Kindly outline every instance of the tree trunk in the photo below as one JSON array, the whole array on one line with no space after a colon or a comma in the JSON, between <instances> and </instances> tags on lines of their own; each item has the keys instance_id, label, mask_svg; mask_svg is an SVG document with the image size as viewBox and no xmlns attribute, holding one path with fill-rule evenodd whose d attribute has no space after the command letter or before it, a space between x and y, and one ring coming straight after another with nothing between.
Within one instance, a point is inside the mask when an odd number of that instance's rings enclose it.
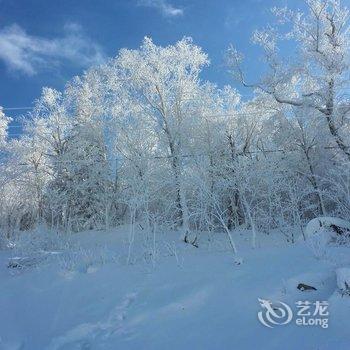
<instances>
[{"instance_id":1,"label":"tree trunk","mask_svg":"<svg viewBox=\"0 0 350 350\"><path fill-rule=\"evenodd\" d=\"M240 195L235 182L233 191L232 196L229 200L228 213L228 222L227 226L229 230L232 230L237 224L240 225L244 222L244 214L242 213ZM232 162L232 170L231 168L233 179L235 176L235 172L234 168L235 162L237 155L235 148L235 144L233 138L231 134L228 134L228 139L231 156Z\"/></svg>"},{"instance_id":2,"label":"tree trunk","mask_svg":"<svg viewBox=\"0 0 350 350\"><path fill-rule=\"evenodd\" d=\"M175 149L174 143L170 139L169 143L172 160L172 166L174 174L175 179L176 193L176 201L177 215L178 225L181 229L181 234L180 239L187 243L194 243L188 241L189 229L189 216L186 198L185 193L183 186L182 177L181 166L179 156Z\"/></svg>"},{"instance_id":3,"label":"tree trunk","mask_svg":"<svg viewBox=\"0 0 350 350\"><path fill-rule=\"evenodd\" d=\"M328 99L326 104L326 108L323 112L326 118L327 124L330 132L339 148L341 149L349 161L350 161L350 149L344 142L341 136L338 132L338 128L335 126L334 121L334 98L335 100L334 87L335 83L333 77L328 83Z\"/></svg>"}]
</instances>

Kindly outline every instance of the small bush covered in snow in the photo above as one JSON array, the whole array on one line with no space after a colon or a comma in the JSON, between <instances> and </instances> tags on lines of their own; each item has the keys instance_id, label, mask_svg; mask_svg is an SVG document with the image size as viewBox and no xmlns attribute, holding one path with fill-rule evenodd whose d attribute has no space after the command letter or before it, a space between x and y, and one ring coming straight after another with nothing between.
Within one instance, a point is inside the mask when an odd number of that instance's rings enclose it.
<instances>
[{"instance_id":1,"label":"small bush covered in snow","mask_svg":"<svg viewBox=\"0 0 350 350\"><path fill-rule=\"evenodd\" d=\"M331 217L319 217L310 221L306 227L305 232L307 239L312 241L316 239L318 246L322 240L322 244L327 244L331 242L338 244L346 244L350 243L350 222L342 219Z\"/></svg>"},{"instance_id":2,"label":"small bush covered in snow","mask_svg":"<svg viewBox=\"0 0 350 350\"><path fill-rule=\"evenodd\" d=\"M10 243L13 256L9 259L8 267L13 268L23 268L36 266L55 259L60 255L67 251L73 246L69 236L61 234L43 227L37 227L39 228L21 235Z\"/></svg>"},{"instance_id":3,"label":"small bush covered in snow","mask_svg":"<svg viewBox=\"0 0 350 350\"><path fill-rule=\"evenodd\" d=\"M336 270L337 280L337 284L341 294L346 295L350 295L350 267L345 267L343 268L339 268Z\"/></svg>"}]
</instances>

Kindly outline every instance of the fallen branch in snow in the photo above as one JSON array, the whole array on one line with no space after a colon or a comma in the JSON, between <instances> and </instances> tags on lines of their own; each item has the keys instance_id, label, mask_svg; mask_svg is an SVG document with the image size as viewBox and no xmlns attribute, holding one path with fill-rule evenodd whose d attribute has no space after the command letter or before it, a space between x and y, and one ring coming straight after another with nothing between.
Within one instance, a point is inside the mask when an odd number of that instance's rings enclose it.
<instances>
[{"instance_id":1,"label":"fallen branch in snow","mask_svg":"<svg viewBox=\"0 0 350 350\"><path fill-rule=\"evenodd\" d=\"M38 260L34 258L28 257L13 257L15 258L10 258L7 267L10 268L22 269L24 268L33 266L37 264L38 262Z\"/></svg>"}]
</instances>

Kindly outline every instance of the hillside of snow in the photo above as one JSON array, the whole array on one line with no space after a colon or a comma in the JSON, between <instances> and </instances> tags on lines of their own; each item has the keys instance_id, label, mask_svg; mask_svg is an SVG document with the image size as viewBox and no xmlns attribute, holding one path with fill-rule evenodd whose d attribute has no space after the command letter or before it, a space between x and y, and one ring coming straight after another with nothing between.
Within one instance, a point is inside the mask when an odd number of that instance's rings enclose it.
<instances>
[{"instance_id":1,"label":"hillside of snow","mask_svg":"<svg viewBox=\"0 0 350 350\"><path fill-rule=\"evenodd\" d=\"M57 245L56 250L37 251L32 243L32 250L24 257L23 249L16 247L0 252L0 350L58 350L89 349L93 350L172 349L350 349L350 297L340 293L337 286L336 268L350 264L349 248L339 247L328 250L326 258L317 259L303 241L293 245L284 243L275 234L260 237L257 249L251 249L248 243L249 233L244 231L234 233L243 261L242 265L236 265L224 237L220 235L209 236L202 234L199 248L179 242L176 234L171 232L150 240L140 231L136 232L135 242L129 251L126 230L106 232L87 232L75 235L66 243L65 250ZM260 323L257 314L262 310L258 299L282 301L294 308L294 302L301 300L329 302L329 327L309 326L298 326L292 322L271 329ZM296 287L300 282L314 286L317 290L301 291ZM8 267L9 261L22 261L27 261L21 268Z\"/></svg>"}]
</instances>

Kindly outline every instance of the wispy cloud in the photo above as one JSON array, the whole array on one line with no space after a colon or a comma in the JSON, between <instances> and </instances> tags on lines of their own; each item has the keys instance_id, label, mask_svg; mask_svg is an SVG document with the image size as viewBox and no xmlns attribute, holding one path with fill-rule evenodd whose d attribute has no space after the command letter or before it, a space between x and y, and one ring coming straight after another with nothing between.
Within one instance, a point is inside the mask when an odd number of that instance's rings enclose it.
<instances>
[{"instance_id":1,"label":"wispy cloud","mask_svg":"<svg viewBox=\"0 0 350 350\"><path fill-rule=\"evenodd\" d=\"M143 6L153 8L157 10L165 17L178 17L183 15L184 14L184 10L180 8L174 6L174 5L170 3L165 0L139 0L138 3L139 6Z\"/></svg>"},{"instance_id":2,"label":"wispy cloud","mask_svg":"<svg viewBox=\"0 0 350 350\"><path fill-rule=\"evenodd\" d=\"M71 23L64 26L62 36L51 39L30 35L22 28L16 24L6 27L0 30L0 58L7 66L10 70L19 71L28 75L33 75L42 70L49 70L58 66L67 61L77 66L86 67L96 63L101 63L104 59L104 53L100 46L90 40L84 33L82 29L78 24Z\"/></svg>"}]
</instances>

